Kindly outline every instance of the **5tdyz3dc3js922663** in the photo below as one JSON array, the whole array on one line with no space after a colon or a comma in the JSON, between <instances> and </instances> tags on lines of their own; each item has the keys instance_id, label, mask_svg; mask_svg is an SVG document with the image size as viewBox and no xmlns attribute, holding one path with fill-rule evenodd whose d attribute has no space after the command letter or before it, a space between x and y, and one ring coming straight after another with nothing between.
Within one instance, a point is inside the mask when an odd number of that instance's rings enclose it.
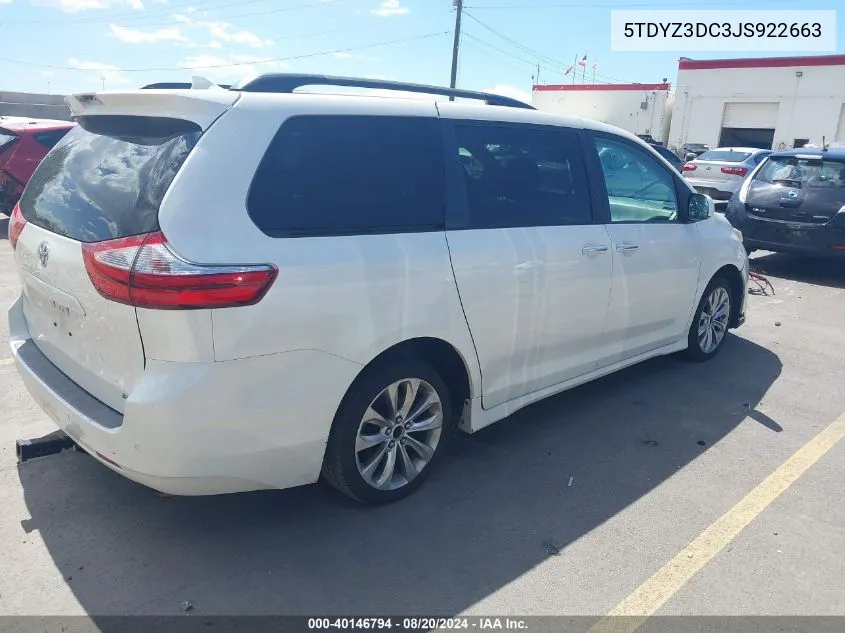
<instances>
[{"instance_id":1,"label":"5tdyz3dc3js922663","mask_svg":"<svg viewBox=\"0 0 845 633\"><path fill-rule=\"evenodd\" d=\"M14 211L9 230L23 292L9 312L11 344L20 374L33 397L80 447L121 475L169 494L195 495L298 486L324 478L350 497L375 504L408 495L430 474L454 428L474 432L535 401L653 356L683 351L697 361L717 354L729 329L743 323L748 266L740 235L665 160L640 139L604 124L546 114L504 97L422 86L314 76L266 75L227 89L156 89L69 97L78 125L45 157ZM298 86L330 83L438 93L466 98L455 102L292 92Z\"/></svg>"}]
</instances>

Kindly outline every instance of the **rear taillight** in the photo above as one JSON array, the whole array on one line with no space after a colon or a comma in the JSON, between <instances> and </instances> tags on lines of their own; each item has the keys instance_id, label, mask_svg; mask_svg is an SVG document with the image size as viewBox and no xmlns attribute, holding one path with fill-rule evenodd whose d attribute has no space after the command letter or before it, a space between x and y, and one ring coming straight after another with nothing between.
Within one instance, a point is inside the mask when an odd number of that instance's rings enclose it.
<instances>
[{"instance_id":1,"label":"rear taillight","mask_svg":"<svg viewBox=\"0 0 845 633\"><path fill-rule=\"evenodd\" d=\"M692 164L684 164L681 170L685 172L690 171L695 171L697 168L697 166Z\"/></svg>"},{"instance_id":2,"label":"rear taillight","mask_svg":"<svg viewBox=\"0 0 845 633\"><path fill-rule=\"evenodd\" d=\"M277 275L277 268L269 265L223 266L193 264L178 257L168 248L164 234L158 232L83 245L83 258L89 277L99 293L108 299L138 307L157 309L194 309L231 307L255 304L264 296Z\"/></svg>"},{"instance_id":3,"label":"rear taillight","mask_svg":"<svg viewBox=\"0 0 845 633\"><path fill-rule=\"evenodd\" d=\"M732 175L745 176L747 173L747 168L741 167L722 167L721 172L725 174Z\"/></svg>"},{"instance_id":4,"label":"rear taillight","mask_svg":"<svg viewBox=\"0 0 845 633\"><path fill-rule=\"evenodd\" d=\"M15 204L12 214L8 223L8 236L9 242L12 248L16 248L17 243L26 223L26 220L23 216L19 204Z\"/></svg>"}]
</instances>

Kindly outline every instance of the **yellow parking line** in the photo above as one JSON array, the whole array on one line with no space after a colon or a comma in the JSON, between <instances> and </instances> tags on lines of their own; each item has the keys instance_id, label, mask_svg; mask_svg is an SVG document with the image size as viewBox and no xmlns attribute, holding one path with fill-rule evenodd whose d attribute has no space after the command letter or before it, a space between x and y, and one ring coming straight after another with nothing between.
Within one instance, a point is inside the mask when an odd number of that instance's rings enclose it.
<instances>
[{"instance_id":1,"label":"yellow parking line","mask_svg":"<svg viewBox=\"0 0 845 633\"><path fill-rule=\"evenodd\" d=\"M0 365L9 365L14 363L14 359L10 358L5 358L7 359L0 359Z\"/></svg>"},{"instance_id":2,"label":"yellow parking line","mask_svg":"<svg viewBox=\"0 0 845 633\"><path fill-rule=\"evenodd\" d=\"M708 563L782 493L845 436L845 413L809 441L719 519L707 528L670 561L636 589L590 629L590 633L633 633L702 568Z\"/></svg>"}]
</instances>

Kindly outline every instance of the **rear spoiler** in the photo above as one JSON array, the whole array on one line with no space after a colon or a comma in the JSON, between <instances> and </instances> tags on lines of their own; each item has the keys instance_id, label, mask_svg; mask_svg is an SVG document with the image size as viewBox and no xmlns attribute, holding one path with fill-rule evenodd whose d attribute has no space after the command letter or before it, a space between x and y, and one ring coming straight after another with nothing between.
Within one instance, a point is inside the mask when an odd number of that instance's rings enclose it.
<instances>
[{"instance_id":1,"label":"rear spoiler","mask_svg":"<svg viewBox=\"0 0 845 633\"><path fill-rule=\"evenodd\" d=\"M192 121L205 130L240 98L240 93L223 89L219 86L196 76L190 90L179 89L149 88L122 92L116 91L76 94L68 96L65 100L74 117L111 115L116 116L141 116L182 119Z\"/></svg>"}]
</instances>

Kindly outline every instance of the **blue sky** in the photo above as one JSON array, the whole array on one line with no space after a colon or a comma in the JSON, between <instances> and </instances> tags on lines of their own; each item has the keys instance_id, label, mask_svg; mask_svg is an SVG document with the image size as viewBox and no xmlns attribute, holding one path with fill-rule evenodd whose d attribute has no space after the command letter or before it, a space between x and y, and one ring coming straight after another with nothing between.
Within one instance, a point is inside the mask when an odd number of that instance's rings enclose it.
<instances>
[{"instance_id":1,"label":"blue sky","mask_svg":"<svg viewBox=\"0 0 845 633\"><path fill-rule=\"evenodd\" d=\"M220 82L234 81L244 75L272 71L314 72L396 79L448 85L454 18L450 0L0 0L0 90L63 93L100 89L134 88L154 81L188 81L192 74L200 74ZM610 9L692 9L697 7L664 0L465 0L464 35L459 70L459 86L470 89L492 89L526 98L539 62L541 83L562 83L564 70L578 56L588 55L587 80L592 81L592 63L597 63L597 82L659 82L665 77L675 83L678 57L710 58L754 55L749 54L668 52L614 53L610 51ZM699 9L836 9L839 1L755 0L712 0ZM845 33L842 17L837 17L837 52L842 52Z\"/></svg>"}]
</instances>

